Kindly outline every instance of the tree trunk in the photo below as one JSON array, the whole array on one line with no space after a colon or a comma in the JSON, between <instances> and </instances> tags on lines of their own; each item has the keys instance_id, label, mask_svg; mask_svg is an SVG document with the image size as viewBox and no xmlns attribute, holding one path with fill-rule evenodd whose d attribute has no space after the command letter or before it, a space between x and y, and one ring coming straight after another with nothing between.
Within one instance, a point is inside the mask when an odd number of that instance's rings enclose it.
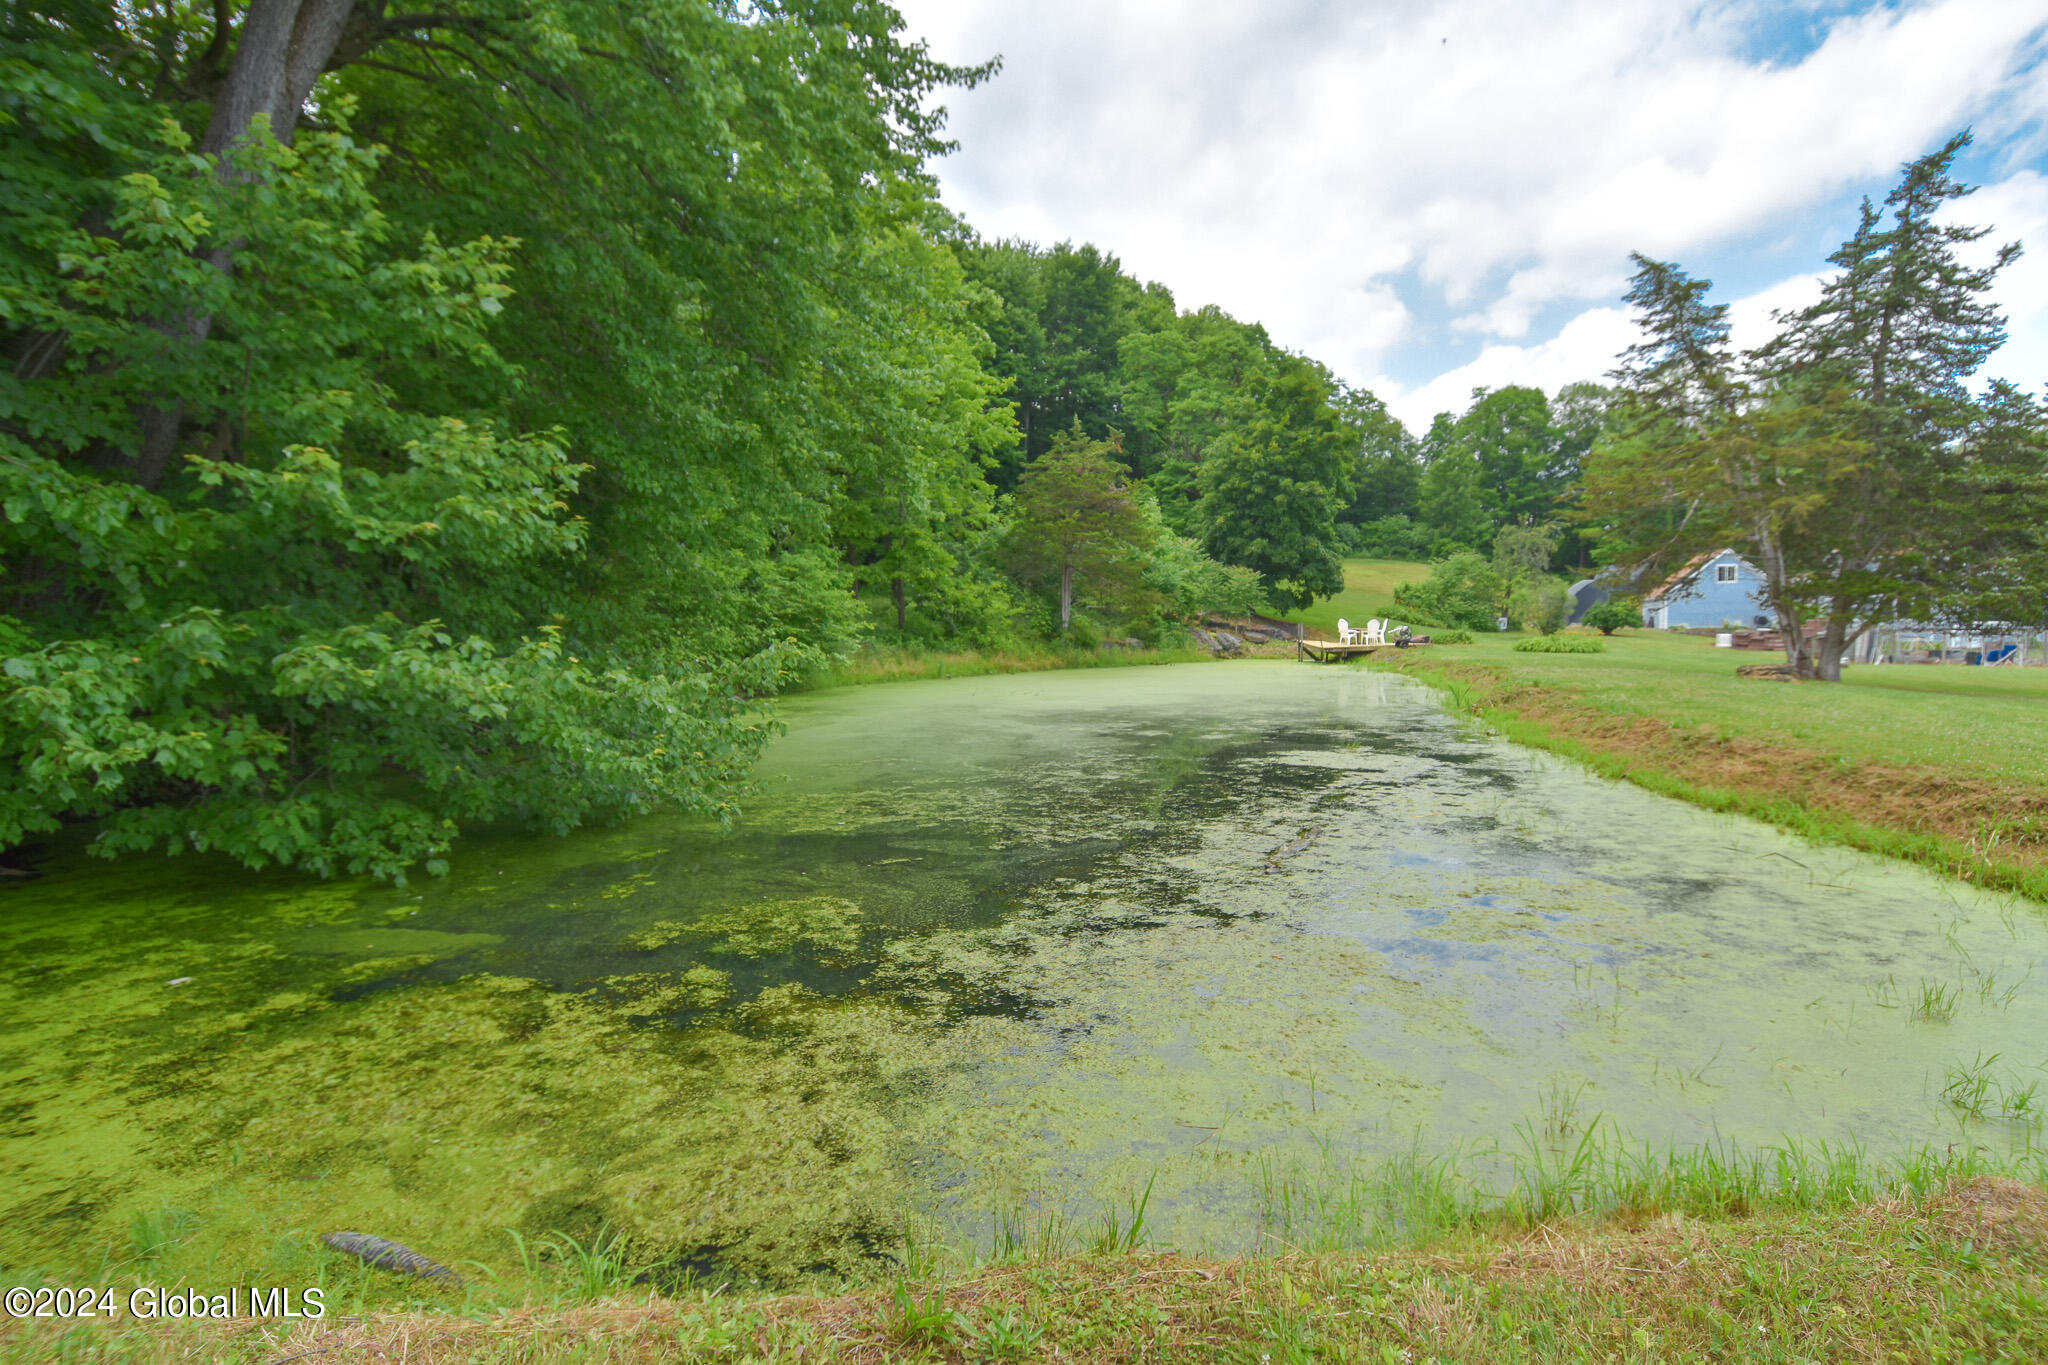
<instances>
[{"instance_id":1,"label":"tree trunk","mask_svg":"<svg viewBox=\"0 0 2048 1365\"><path fill-rule=\"evenodd\" d=\"M1822 632L1815 642L1811 676L1818 681L1840 682L1842 657L1853 637L1849 631L1849 623L1842 617L1830 615Z\"/></svg>"},{"instance_id":2,"label":"tree trunk","mask_svg":"<svg viewBox=\"0 0 2048 1365\"><path fill-rule=\"evenodd\" d=\"M907 598L902 578L897 577L891 579L891 591L896 609L896 623L899 634L906 629Z\"/></svg>"},{"instance_id":3,"label":"tree trunk","mask_svg":"<svg viewBox=\"0 0 2048 1365\"><path fill-rule=\"evenodd\" d=\"M240 28L230 73L216 96L200 150L216 158L216 172L224 181L236 177L228 153L246 140L257 114L268 114L271 133L281 143L290 144L305 99L337 47L355 0L252 0ZM183 400L171 398L160 404L141 403L137 409L138 447L130 470L135 483L154 489L169 469L183 422ZM194 309L155 324L166 336L197 352L207 340L213 318ZM232 244L223 244L210 254L208 263L225 274L231 270Z\"/></svg>"},{"instance_id":4,"label":"tree trunk","mask_svg":"<svg viewBox=\"0 0 2048 1365\"><path fill-rule=\"evenodd\" d=\"M1071 621L1075 570L1071 563L1064 563L1061 568L1060 609L1060 627L1063 634L1069 630Z\"/></svg>"}]
</instances>

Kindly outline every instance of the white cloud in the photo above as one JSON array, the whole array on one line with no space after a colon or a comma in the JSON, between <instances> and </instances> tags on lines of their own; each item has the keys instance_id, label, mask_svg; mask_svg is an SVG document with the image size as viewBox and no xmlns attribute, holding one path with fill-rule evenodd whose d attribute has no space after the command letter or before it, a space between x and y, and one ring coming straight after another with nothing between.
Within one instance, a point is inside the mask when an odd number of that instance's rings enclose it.
<instances>
[{"instance_id":1,"label":"white cloud","mask_svg":"<svg viewBox=\"0 0 2048 1365\"><path fill-rule=\"evenodd\" d=\"M1755 349L1771 339L1780 329L1775 315L1802 309L1818 301L1822 284L1829 276L1829 272L1817 271L1791 277L1767 288L1729 303L1730 342L1739 350Z\"/></svg>"},{"instance_id":2,"label":"white cloud","mask_svg":"<svg viewBox=\"0 0 2048 1365\"><path fill-rule=\"evenodd\" d=\"M1163 280L1185 307L1214 302L1355 379L1411 367L1397 347L1481 347L1464 371L1517 357L1560 365L1602 327L1583 314L1548 343L1510 346L1562 303L1618 300L1632 249L1683 262L1758 233L1790 231L1846 189L1887 182L1895 168L1970 120L2016 147L2038 147L2048 103L2048 63L2036 62L2048 0L1936 0L1836 19L1820 46L1792 64L1747 60L1743 43L1783 5L1645 0L1475 0L1348 7L1306 0L1205 4L1096 0L900 0L912 33L929 38L938 57L966 62L1003 52L1004 72L979 90L945 92L962 150L938 166L947 199L987 235L1096 241L1142 278Z\"/></svg>"},{"instance_id":3,"label":"white cloud","mask_svg":"<svg viewBox=\"0 0 2048 1365\"><path fill-rule=\"evenodd\" d=\"M1629 312L1616 306L1588 309L1567 323L1555 338L1531 346L1490 344L1474 359L1408 391L1384 377L1368 386L1387 400L1389 409L1417 436L1426 431L1437 412L1461 413L1468 404L1473 389L1526 385L1552 393L1567 383L1602 379L1621 351L1638 339Z\"/></svg>"},{"instance_id":4,"label":"white cloud","mask_svg":"<svg viewBox=\"0 0 2048 1365\"><path fill-rule=\"evenodd\" d=\"M2023 255L2000 275L1992 296L2008 316L2008 342L1985 367L1983 376L2007 379L2039 396L2048 381L2048 178L2035 171L2026 171L1994 185L1986 186L1956 206L1952 216L1960 222L1993 226L1994 230L1977 245L1980 264L1996 247L2015 240L2022 243Z\"/></svg>"}]
</instances>

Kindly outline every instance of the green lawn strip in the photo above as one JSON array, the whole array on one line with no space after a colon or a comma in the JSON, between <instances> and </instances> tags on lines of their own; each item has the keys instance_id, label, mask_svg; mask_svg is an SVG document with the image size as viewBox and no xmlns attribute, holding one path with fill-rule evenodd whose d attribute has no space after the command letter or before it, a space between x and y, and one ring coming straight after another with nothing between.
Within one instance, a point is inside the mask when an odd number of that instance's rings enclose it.
<instances>
[{"instance_id":1,"label":"green lawn strip","mask_svg":"<svg viewBox=\"0 0 2048 1365\"><path fill-rule=\"evenodd\" d=\"M1597 1224L1570 1221L1378 1254L1281 1255L1223 1260L1143 1253L1008 1264L855 1293L734 1299L722 1294L525 1309L488 1315L385 1314L292 1327L242 1323L43 1329L0 1336L9 1359L134 1361L410 1360L418 1365L740 1359L811 1362L1052 1360L1107 1363L1146 1359L1289 1362L1787 1361L2039 1361L2048 1354L2048 1197L2037 1186L1978 1180L1937 1198L1709 1219L1645 1215Z\"/></svg>"},{"instance_id":2,"label":"green lawn strip","mask_svg":"<svg viewBox=\"0 0 2048 1365\"><path fill-rule=\"evenodd\" d=\"M1787 684L1737 678L1737 665L1783 663L1778 653L1716 649L1710 636L1626 630L1606 639L1607 651L1599 656L1545 656L1514 653L1520 633L1479 635L1471 646L1451 646L1432 659L1501 666L1512 681L1567 686L1589 703L1619 714L1650 715L1680 726L1709 727L1758 739L1787 741L1859 763L1918 765L1968 778L2009 779L2039 787L2048 771L2048 668L1887 665L1850 666L1840 684Z\"/></svg>"},{"instance_id":3,"label":"green lawn strip","mask_svg":"<svg viewBox=\"0 0 2048 1365\"><path fill-rule=\"evenodd\" d=\"M1513 652L1514 636L1485 636L1472 645L1375 659L1372 666L1391 667L1444 689L1458 708L1476 714L1515 742L1555 751L1603 774L1713 809L1756 817L1810 838L1916 862L1979 884L2048 902L2047 825L2038 813L2048 792L2048 670L1883 666L1852 669L1840 685L1776 683L1737 678L1734 667L1766 656L1716 649L1708 638L1643 634L1616 634L1602 655L1536 655ZM1784 754L1787 767L1819 758L1849 774L1859 766L1901 771L1924 785L2007 790L2017 812L1962 837L1803 801L1778 790L1701 779L1674 768L1660 749L1575 731L1569 713L1524 714L1513 694L1534 687L1606 717L1645 718L1670 726L1676 735L1769 745Z\"/></svg>"},{"instance_id":4,"label":"green lawn strip","mask_svg":"<svg viewBox=\"0 0 2048 1365\"><path fill-rule=\"evenodd\" d=\"M1339 594L1278 618L1303 623L1314 637L1335 639L1336 622L1341 616L1354 626L1362 626L1367 620L1392 616L1399 620L1399 611L1393 600L1393 592L1404 583L1421 583L1429 574L1428 564L1407 561L1351 559L1344 562L1344 588Z\"/></svg>"}]
</instances>

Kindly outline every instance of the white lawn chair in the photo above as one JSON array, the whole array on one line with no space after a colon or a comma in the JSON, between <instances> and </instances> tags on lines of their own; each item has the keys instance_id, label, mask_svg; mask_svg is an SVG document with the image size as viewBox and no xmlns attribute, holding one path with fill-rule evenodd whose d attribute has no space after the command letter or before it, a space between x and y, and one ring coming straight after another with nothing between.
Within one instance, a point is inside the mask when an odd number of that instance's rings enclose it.
<instances>
[{"instance_id":1,"label":"white lawn chair","mask_svg":"<svg viewBox=\"0 0 2048 1365\"><path fill-rule=\"evenodd\" d=\"M1354 637L1363 633L1348 625L1347 619L1339 617L1337 621L1338 644L1350 644L1354 642Z\"/></svg>"},{"instance_id":2,"label":"white lawn chair","mask_svg":"<svg viewBox=\"0 0 2048 1365\"><path fill-rule=\"evenodd\" d=\"M1386 644L1385 631L1386 621L1375 618L1368 621L1362 635L1361 643L1369 645L1382 645Z\"/></svg>"}]
</instances>

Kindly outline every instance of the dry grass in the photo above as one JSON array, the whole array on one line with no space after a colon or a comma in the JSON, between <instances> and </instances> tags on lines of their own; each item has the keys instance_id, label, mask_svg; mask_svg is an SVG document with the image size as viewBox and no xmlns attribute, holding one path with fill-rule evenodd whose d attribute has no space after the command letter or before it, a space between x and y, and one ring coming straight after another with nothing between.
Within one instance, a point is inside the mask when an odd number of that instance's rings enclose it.
<instances>
[{"instance_id":1,"label":"dry grass","mask_svg":"<svg viewBox=\"0 0 2048 1365\"><path fill-rule=\"evenodd\" d=\"M1924 1200L1895 1199L1827 1212L1782 1212L1724 1221L1641 1214L1594 1226L1564 1223L1392 1253L1205 1260L1162 1254L1004 1265L964 1276L861 1293L732 1300L720 1295L508 1312L479 1319L411 1312L313 1324L137 1325L0 1334L0 1347L19 1360L110 1359L160 1365L174 1361L486 1363L717 1360L873 1362L907 1360L1523 1362L1580 1360L2021 1361L2048 1359L2048 1192L2008 1180L1981 1177Z\"/></svg>"}]
</instances>

